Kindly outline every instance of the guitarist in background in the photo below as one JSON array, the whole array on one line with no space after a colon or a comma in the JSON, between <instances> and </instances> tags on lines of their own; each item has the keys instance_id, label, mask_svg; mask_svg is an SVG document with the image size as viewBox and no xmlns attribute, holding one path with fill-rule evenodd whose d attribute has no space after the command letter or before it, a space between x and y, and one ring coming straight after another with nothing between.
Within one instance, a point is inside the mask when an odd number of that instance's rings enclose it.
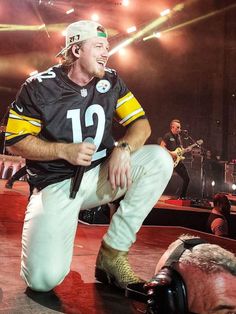
<instances>
[{"instance_id":1,"label":"guitarist in background","mask_svg":"<svg viewBox=\"0 0 236 314\"><path fill-rule=\"evenodd\" d=\"M183 148L181 141L180 132L181 134L181 125L180 120L176 119L173 119L170 123L170 132L166 133L163 138L160 144L161 146L166 148L168 150L172 157L174 161L176 160L177 156L176 152L174 152L176 148L181 147L179 148ZM183 162L181 160L174 169L175 172L181 177L183 181L181 193L179 197L181 199L187 198L186 197L187 191L190 179L186 168Z\"/></svg>"}]
</instances>

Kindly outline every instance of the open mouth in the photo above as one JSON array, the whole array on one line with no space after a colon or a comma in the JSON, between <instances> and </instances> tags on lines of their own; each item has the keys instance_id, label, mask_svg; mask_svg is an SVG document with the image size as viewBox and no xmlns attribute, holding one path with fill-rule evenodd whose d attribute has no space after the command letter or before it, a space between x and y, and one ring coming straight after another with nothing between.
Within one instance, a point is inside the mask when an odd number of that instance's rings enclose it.
<instances>
[{"instance_id":1,"label":"open mouth","mask_svg":"<svg viewBox=\"0 0 236 314\"><path fill-rule=\"evenodd\" d=\"M98 64L104 68L106 63L104 60L101 60L97 61Z\"/></svg>"}]
</instances>

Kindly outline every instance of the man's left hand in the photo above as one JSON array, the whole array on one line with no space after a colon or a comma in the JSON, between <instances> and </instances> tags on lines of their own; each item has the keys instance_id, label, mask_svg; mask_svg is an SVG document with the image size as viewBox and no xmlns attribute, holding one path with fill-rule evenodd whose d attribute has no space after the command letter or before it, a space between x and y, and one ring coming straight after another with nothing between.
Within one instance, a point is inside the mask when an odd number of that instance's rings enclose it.
<instances>
[{"instance_id":1,"label":"man's left hand","mask_svg":"<svg viewBox=\"0 0 236 314\"><path fill-rule=\"evenodd\" d=\"M130 151L126 149L118 148L120 147L115 147L109 159L108 164L108 178L111 184L112 190L114 190L119 187L123 189L123 188L127 187L127 189L129 188L132 182L131 177L131 164Z\"/></svg>"}]
</instances>

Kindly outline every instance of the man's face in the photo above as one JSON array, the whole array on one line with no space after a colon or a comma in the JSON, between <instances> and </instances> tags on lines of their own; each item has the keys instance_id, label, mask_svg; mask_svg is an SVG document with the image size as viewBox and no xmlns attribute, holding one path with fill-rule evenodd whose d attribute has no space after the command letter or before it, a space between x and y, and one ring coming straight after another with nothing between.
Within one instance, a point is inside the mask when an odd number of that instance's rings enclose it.
<instances>
[{"instance_id":1,"label":"man's face","mask_svg":"<svg viewBox=\"0 0 236 314\"><path fill-rule=\"evenodd\" d=\"M171 128L171 132L176 135L177 134L179 134L181 130L181 126L180 123L174 122L173 121Z\"/></svg>"},{"instance_id":2,"label":"man's face","mask_svg":"<svg viewBox=\"0 0 236 314\"><path fill-rule=\"evenodd\" d=\"M79 64L82 71L82 72L90 77L94 77L102 78L104 75L105 67L108 60L108 55L109 45L107 39L98 37L99 38L93 38L88 40L84 43L80 49L79 54Z\"/></svg>"},{"instance_id":3,"label":"man's face","mask_svg":"<svg viewBox=\"0 0 236 314\"><path fill-rule=\"evenodd\" d=\"M206 156L209 160L211 157L211 151L208 150L206 153Z\"/></svg>"}]
</instances>

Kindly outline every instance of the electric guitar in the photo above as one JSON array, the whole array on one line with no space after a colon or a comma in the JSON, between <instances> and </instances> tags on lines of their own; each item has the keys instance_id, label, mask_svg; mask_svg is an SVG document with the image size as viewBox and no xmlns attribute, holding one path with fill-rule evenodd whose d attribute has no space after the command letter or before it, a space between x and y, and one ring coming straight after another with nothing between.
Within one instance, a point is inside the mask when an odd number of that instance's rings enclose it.
<instances>
[{"instance_id":1,"label":"electric guitar","mask_svg":"<svg viewBox=\"0 0 236 314\"><path fill-rule=\"evenodd\" d=\"M175 152L177 156L175 160L174 161L174 167L176 167L180 161L184 160L186 158L183 155L186 153L191 151L195 146L199 146L203 144L203 140L201 139L199 140L197 140L196 143L195 143L191 145L186 148L177 147L174 151L174 154Z\"/></svg>"}]
</instances>

